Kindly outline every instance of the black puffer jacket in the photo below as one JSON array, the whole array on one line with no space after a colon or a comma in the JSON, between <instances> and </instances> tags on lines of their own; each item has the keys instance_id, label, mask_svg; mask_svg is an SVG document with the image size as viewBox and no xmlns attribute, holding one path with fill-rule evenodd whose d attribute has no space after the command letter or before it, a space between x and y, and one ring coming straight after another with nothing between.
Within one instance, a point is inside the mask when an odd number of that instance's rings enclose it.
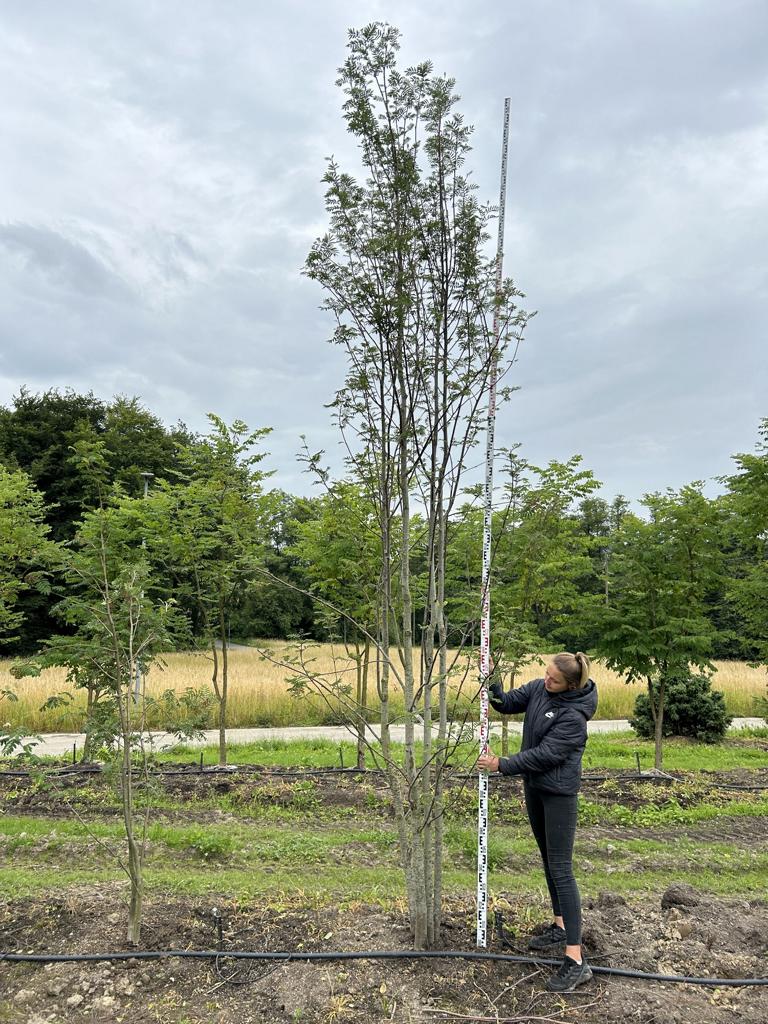
<instances>
[{"instance_id":1,"label":"black puffer jacket","mask_svg":"<svg viewBox=\"0 0 768 1024\"><path fill-rule=\"evenodd\" d=\"M597 687L591 679L584 688L554 694L547 691L543 679L536 679L521 687L504 693L501 706L496 702L497 709L503 714L525 713L521 750L510 758L499 758L499 771L506 775L522 775L531 786L554 793L575 794L580 788L582 759L587 737L587 721L594 716L597 706Z\"/></svg>"}]
</instances>

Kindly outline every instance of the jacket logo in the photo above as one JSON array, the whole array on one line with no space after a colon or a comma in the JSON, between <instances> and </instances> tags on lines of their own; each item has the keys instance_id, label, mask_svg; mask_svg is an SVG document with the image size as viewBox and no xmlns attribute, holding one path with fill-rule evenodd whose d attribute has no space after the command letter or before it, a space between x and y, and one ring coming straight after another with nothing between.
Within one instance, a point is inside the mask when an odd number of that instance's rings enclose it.
<instances>
[{"instance_id":1,"label":"jacket logo","mask_svg":"<svg viewBox=\"0 0 768 1024\"><path fill-rule=\"evenodd\" d=\"M544 717L547 718L553 718L555 714L553 711L549 711L551 712L547 712Z\"/></svg>"}]
</instances>

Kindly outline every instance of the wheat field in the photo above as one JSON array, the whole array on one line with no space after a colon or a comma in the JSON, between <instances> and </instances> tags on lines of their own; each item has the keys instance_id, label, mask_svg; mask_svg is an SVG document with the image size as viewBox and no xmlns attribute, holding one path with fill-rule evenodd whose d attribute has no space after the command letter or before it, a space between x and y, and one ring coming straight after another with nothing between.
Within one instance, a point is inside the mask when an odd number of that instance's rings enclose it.
<instances>
[{"instance_id":1,"label":"wheat field","mask_svg":"<svg viewBox=\"0 0 768 1024\"><path fill-rule=\"evenodd\" d=\"M244 727L335 724L345 717L338 701L290 695L286 680L293 672L275 663L286 651L285 643L267 640L257 647L229 651L228 726ZM65 707L41 711L41 706L51 695L69 690L65 670L49 669L37 678L15 679L10 672L12 661L0 659L0 690L10 690L18 696L16 702L0 695L0 728L6 724L30 733L80 730L84 720L85 693L73 691L74 700ZM147 677L147 692L154 697L169 689L181 694L188 688L211 687L211 657L198 653L175 653L167 656L164 668L153 667ZM752 716L754 698L766 695L766 672L742 662L717 662L713 686L724 692L729 712L736 716ZM622 679L597 661L592 674L598 685L600 697L597 717L604 719L626 718L632 714L635 696L644 689L642 684L627 685ZM354 687L354 666L341 647L324 644L312 649L313 669L328 679L339 678ZM456 664L457 675L451 685L458 690L462 678L460 706L466 711L476 691L475 655L461 655ZM519 676L518 684L539 674L543 662L530 664ZM391 703L393 717L403 714L403 700L395 685ZM375 681L372 676L369 705L376 715Z\"/></svg>"}]
</instances>

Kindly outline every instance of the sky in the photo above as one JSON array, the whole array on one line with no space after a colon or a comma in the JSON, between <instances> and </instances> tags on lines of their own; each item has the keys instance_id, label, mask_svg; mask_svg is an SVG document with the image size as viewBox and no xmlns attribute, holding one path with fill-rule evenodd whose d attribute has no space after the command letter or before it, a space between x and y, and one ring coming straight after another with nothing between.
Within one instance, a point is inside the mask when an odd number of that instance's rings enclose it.
<instances>
[{"instance_id":1,"label":"sky","mask_svg":"<svg viewBox=\"0 0 768 1024\"><path fill-rule=\"evenodd\" d=\"M512 102L504 267L535 311L510 382L520 388L498 417L497 444L522 444L521 453L536 465L581 454L609 497L620 492L632 498L699 479L710 480L733 469L732 454L754 449L760 420L768 415L768 57L768 4L763 0L391 0L282 0L99 0L0 0L0 404L8 406L21 387L135 395L165 421L204 430L207 412L274 429L267 443L275 484L298 494L312 489L296 458L303 436L340 472L342 454L327 405L344 376L343 353L326 342L333 330L319 286L300 275L307 251L326 226L322 178L328 156L357 171L355 145L345 132L335 71L344 60L348 29L381 19L401 29L403 65L426 59L455 79L462 113L475 130L469 165L481 198L497 203L504 96Z\"/></svg>"}]
</instances>

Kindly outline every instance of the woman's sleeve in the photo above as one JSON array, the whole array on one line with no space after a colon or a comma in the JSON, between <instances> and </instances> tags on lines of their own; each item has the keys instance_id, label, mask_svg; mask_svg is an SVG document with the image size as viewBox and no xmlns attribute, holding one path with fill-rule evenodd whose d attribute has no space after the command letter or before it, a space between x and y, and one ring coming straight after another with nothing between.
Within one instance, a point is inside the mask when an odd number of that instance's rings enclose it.
<instances>
[{"instance_id":1,"label":"woman's sleeve","mask_svg":"<svg viewBox=\"0 0 768 1024\"><path fill-rule=\"evenodd\" d=\"M499 773L506 775L516 775L526 772L543 772L565 762L569 754L585 745L587 732L586 722L581 715L569 715L552 727L539 745L505 758L499 758Z\"/></svg>"},{"instance_id":2,"label":"woman's sleeve","mask_svg":"<svg viewBox=\"0 0 768 1024\"><path fill-rule=\"evenodd\" d=\"M513 714L525 711L528 705L534 685L536 681L534 680L516 689L503 692L501 707L497 705L495 709L502 714Z\"/></svg>"}]
</instances>

